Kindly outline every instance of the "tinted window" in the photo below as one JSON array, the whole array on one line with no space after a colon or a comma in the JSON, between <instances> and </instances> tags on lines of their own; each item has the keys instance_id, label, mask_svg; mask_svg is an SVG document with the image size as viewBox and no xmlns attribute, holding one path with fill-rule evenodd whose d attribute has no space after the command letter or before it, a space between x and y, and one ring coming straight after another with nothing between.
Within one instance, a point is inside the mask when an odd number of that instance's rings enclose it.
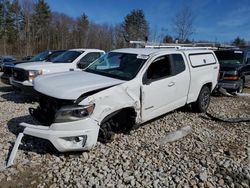
<instances>
[{"instance_id":1,"label":"tinted window","mask_svg":"<svg viewBox=\"0 0 250 188\"><path fill-rule=\"evenodd\" d=\"M174 73L175 75L180 73L184 71L185 69L185 65L184 60L181 54L172 54L172 58L174 69Z\"/></svg>"},{"instance_id":2,"label":"tinted window","mask_svg":"<svg viewBox=\"0 0 250 188\"><path fill-rule=\"evenodd\" d=\"M83 64L89 64L96 60L97 59L101 56L101 53L97 52L92 52L87 54L80 60L80 62L78 63Z\"/></svg>"},{"instance_id":3,"label":"tinted window","mask_svg":"<svg viewBox=\"0 0 250 188\"><path fill-rule=\"evenodd\" d=\"M61 54L65 52L66 51L55 51L53 52L47 57L46 61L51 62L52 61Z\"/></svg>"},{"instance_id":4,"label":"tinted window","mask_svg":"<svg viewBox=\"0 0 250 188\"><path fill-rule=\"evenodd\" d=\"M83 52L70 50L71 51L67 51L61 54L52 60L53 63L72 63L76 58L80 56Z\"/></svg>"},{"instance_id":5,"label":"tinted window","mask_svg":"<svg viewBox=\"0 0 250 188\"><path fill-rule=\"evenodd\" d=\"M239 64L243 62L243 51L239 51L235 50L236 51L228 51L224 50L226 51L220 50L222 51L215 51L215 53L217 57L220 64Z\"/></svg>"},{"instance_id":6,"label":"tinted window","mask_svg":"<svg viewBox=\"0 0 250 188\"><path fill-rule=\"evenodd\" d=\"M169 56L164 56L157 58L149 67L147 71L147 79L151 79L154 80L163 78L171 75L171 64L169 58Z\"/></svg>"},{"instance_id":7,"label":"tinted window","mask_svg":"<svg viewBox=\"0 0 250 188\"><path fill-rule=\"evenodd\" d=\"M42 61L46 59L47 59L47 58L50 53L49 51L44 51L46 52L42 52L38 54L29 60L29 61L33 62L31 61Z\"/></svg>"}]
</instances>

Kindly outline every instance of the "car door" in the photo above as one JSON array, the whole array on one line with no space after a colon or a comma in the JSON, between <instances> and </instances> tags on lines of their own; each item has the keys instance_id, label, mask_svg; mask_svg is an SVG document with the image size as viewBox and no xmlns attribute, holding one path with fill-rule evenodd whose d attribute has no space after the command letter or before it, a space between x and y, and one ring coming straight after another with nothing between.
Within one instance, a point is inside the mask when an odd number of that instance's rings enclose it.
<instances>
[{"instance_id":1,"label":"car door","mask_svg":"<svg viewBox=\"0 0 250 188\"><path fill-rule=\"evenodd\" d=\"M176 70L174 67L172 55L168 54L168 55L159 56L153 61L147 69L144 74L141 88L142 96L142 102L141 106L142 110L142 117L143 121L146 121L168 112L186 103L186 93L183 95L183 90L187 92L189 80L187 68L184 67L184 71L182 70L180 74L175 74Z\"/></svg>"}]
</instances>

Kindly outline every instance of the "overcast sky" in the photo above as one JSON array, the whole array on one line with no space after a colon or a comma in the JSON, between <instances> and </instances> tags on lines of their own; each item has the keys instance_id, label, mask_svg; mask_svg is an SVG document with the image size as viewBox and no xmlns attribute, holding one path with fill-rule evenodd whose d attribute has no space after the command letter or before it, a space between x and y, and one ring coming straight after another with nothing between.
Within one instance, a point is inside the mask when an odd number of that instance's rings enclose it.
<instances>
[{"instance_id":1,"label":"overcast sky","mask_svg":"<svg viewBox=\"0 0 250 188\"><path fill-rule=\"evenodd\" d=\"M167 32L175 37L172 27L173 19L178 11L185 5L191 8L195 17L194 25L196 31L191 37L191 39L200 40L204 40L224 42L230 42L238 36L244 38L248 41L250 41L250 0L191 0L187 1L183 0L55 0L47 0L52 11L62 12L72 17L79 17L83 12L87 14L90 20L100 24L104 23L115 24L121 23L126 15L133 9L141 9L144 11L146 18L149 22L151 30L151 33L160 36Z\"/></svg>"}]
</instances>

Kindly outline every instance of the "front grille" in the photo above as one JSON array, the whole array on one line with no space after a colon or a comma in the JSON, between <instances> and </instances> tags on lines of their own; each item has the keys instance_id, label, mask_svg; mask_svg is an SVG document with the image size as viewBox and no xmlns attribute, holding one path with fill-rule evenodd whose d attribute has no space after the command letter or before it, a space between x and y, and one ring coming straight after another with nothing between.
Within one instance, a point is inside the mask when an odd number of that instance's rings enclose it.
<instances>
[{"instance_id":1,"label":"front grille","mask_svg":"<svg viewBox=\"0 0 250 188\"><path fill-rule=\"evenodd\" d=\"M70 100L57 99L57 98L50 97L40 93L38 93L39 101L39 107L35 110L33 110L33 112L31 115L35 117L38 121L44 125L48 126L52 124L54 121L56 112L62 107L64 106L73 105L74 103L74 101Z\"/></svg>"},{"instance_id":2,"label":"front grille","mask_svg":"<svg viewBox=\"0 0 250 188\"><path fill-rule=\"evenodd\" d=\"M13 74L13 67L9 67L5 66L3 68L3 73L6 75L12 76Z\"/></svg>"},{"instance_id":3,"label":"front grille","mask_svg":"<svg viewBox=\"0 0 250 188\"><path fill-rule=\"evenodd\" d=\"M13 74L14 80L21 81L21 82L27 80L28 80L28 72L23 69L15 68L14 67Z\"/></svg>"}]
</instances>

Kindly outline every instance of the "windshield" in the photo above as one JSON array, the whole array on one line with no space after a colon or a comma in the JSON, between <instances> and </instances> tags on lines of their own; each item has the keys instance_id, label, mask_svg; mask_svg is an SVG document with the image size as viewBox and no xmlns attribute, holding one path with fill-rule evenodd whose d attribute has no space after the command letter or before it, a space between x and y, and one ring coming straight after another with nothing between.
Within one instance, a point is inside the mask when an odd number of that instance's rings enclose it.
<instances>
[{"instance_id":1,"label":"windshield","mask_svg":"<svg viewBox=\"0 0 250 188\"><path fill-rule=\"evenodd\" d=\"M51 62L60 55L66 51L55 51L53 52L48 56L46 60L47 62Z\"/></svg>"},{"instance_id":2,"label":"windshield","mask_svg":"<svg viewBox=\"0 0 250 188\"><path fill-rule=\"evenodd\" d=\"M52 62L55 63L71 63L84 52L82 51L83 52L77 51L73 51L69 50L71 51L67 51L61 54L55 58L53 58Z\"/></svg>"},{"instance_id":3,"label":"windshield","mask_svg":"<svg viewBox=\"0 0 250 188\"><path fill-rule=\"evenodd\" d=\"M4 57L3 62L10 62L17 61L13 58L5 58Z\"/></svg>"},{"instance_id":4,"label":"windshield","mask_svg":"<svg viewBox=\"0 0 250 188\"><path fill-rule=\"evenodd\" d=\"M143 59L137 58L138 54L119 53L117 52L111 52L107 54L106 54L98 59L85 70L85 71L110 77L116 78L124 80L130 80L134 78L144 63L145 63L146 59Z\"/></svg>"},{"instance_id":5,"label":"windshield","mask_svg":"<svg viewBox=\"0 0 250 188\"><path fill-rule=\"evenodd\" d=\"M47 58L50 53L49 51L44 51L46 52L42 52L38 54L29 60L29 61L33 62L34 61L44 61L46 58L47 60Z\"/></svg>"},{"instance_id":6,"label":"windshield","mask_svg":"<svg viewBox=\"0 0 250 188\"><path fill-rule=\"evenodd\" d=\"M243 51L215 51L215 53L217 57L220 64L241 64L243 61Z\"/></svg>"}]
</instances>

